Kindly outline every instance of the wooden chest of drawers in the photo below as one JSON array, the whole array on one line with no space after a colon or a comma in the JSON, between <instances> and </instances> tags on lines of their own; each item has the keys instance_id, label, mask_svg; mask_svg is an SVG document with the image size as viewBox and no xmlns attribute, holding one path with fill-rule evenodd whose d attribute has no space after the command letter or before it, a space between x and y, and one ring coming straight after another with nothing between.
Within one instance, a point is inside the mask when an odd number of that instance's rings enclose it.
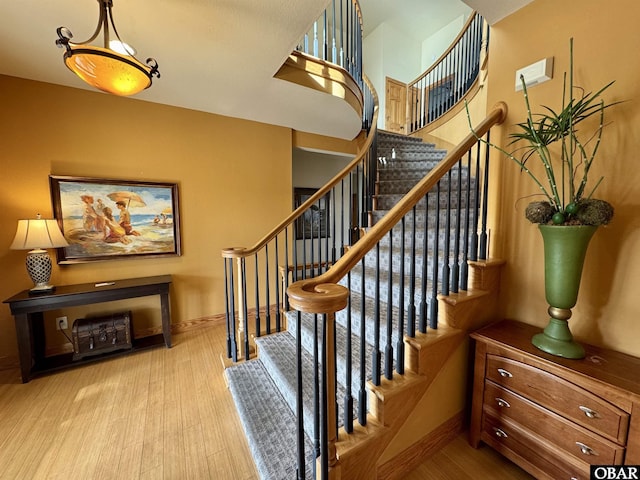
<instances>
[{"instance_id":1,"label":"wooden chest of drawers","mask_svg":"<svg viewBox=\"0 0 640 480\"><path fill-rule=\"evenodd\" d=\"M585 359L575 360L559 358L538 350L530 341L539 328L513 321L501 321L470 335L475 341L475 357L473 398L470 431L470 444L477 448L481 441L489 445L519 465L537 478L553 480L589 479L589 465L640 464L640 358L588 345Z\"/></svg>"}]
</instances>

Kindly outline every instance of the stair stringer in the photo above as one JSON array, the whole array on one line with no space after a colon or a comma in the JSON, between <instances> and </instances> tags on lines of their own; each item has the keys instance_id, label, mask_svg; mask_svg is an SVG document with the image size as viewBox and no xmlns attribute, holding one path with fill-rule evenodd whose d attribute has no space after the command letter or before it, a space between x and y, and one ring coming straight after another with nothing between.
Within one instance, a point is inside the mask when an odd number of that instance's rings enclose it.
<instances>
[{"instance_id":1,"label":"stair stringer","mask_svg":"<svg viewBox=\"0 0 640 480\"><path fill-rule=\"evenodd\" d=\"M369 382L369 413L367 417L367 426L355 426L353 433L347 434L341 429L336 447L338 460L340 467L340 479L359 480L370 480L377 477L377 467L382 453L388 446L406 420L412 416L415 406L419 403L442 368L454 352L466 340L466 331L444 326L435 330L431 329L425 334L417 333L415 338L405 338L405 355L408 360L406 372L402 376L394 372L393 380L382 379L379 387Z\"/></svg>"}]
</instances>

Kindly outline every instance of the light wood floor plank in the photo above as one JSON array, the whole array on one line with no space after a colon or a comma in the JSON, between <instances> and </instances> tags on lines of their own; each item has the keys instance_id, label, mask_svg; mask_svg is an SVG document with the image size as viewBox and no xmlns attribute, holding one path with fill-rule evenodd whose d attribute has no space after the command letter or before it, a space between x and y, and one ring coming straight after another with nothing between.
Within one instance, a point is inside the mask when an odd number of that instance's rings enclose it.
<instances>
[{"instance_id":1,"label":"light wood floor plank","mask_svg":"<svg viewBox=\"0 0 640 480\"><path fill-rule=\"evenodd\" d=\"M0 480L240 480L258 480L258 476L230 394L226 386L219 356L226 350L224 323L174 335L173 349L158 348L36 378L26 384L21 384L18 370L0 371ZM404 480L440 479L459 480L484 478L530 480L529 476L489 448L471 449L462 435L421 465Z\"/></svg>"}]
</instances>

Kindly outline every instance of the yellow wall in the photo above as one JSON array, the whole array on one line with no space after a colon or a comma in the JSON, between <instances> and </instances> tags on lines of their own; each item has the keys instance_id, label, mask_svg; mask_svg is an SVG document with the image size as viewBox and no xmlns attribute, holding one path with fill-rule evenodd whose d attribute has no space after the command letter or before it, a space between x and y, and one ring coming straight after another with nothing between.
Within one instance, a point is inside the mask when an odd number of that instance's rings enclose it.
<instances>
[{"instance_id":1,"label":"yellow wall","mask_svg":"<svg viewBox=\"0 0 640 480\"><path fill-rule=\"evenodd\" d=\"M71 284L169 273L173 275L172 310L174 323L194 320L224 312L223 264L220 252L223 247L250 246L291 211L291 130L279 127L42 83L0 76L0 264L0 301L32 285L24 265L26 252L8 250L19 218L32 218L38 212L52 219L48 178L49 174L169 182L177 182L179 187L183 256L167 258L107 261L89 264L54 266L53 284ZM0 304L0 365L14 361L17 354L13 319L7 304ZM144 315L151 316L150 323L157 322L156 298L127 304L128 308L143 305ZM65 341L59 334L51 341ZM70 312L70 326L75 314Z\"/></svg>"},{"instance_id":2,"label":"yellow wall","mask_svg":"<svg viewBox=\"0 0 640 480\"><path fill-rule=\"evenodd\" d=\"M509 105L509 115L501 131L503 144L514 123L524 121L525 112L522 94L514 91L515 70L547 57L555 56L554 79L529 90L531 105L561 105L562 75L569 67L569 38L574 37L574 55L576 83L593 92L613 79L617 81L604 97L608 101L627 99L631 101L608 110L606 118L613 124L606 126L602 144L590 175L594 179L606 176L595 197L607 199L615 208L615 217L609 226L599 229L591 242L583 274L580 294L570 324L575 336L580 339L640 356L640 304L636 287L640 284L640 218L637 207L640 198L639 137L637 126L640 120L640 65L635 54L640 43L640 31L637 26L638 8L636 0L618 0L612 4L596 0L537 0L492 27L489 57L488 106L503 99ZM502 312L505 316L541 326L547 321L542 262L542 243L538 229L524 218L524 209L536 191L531 180L520 173L518 167L495 154L493 163L502 169L492 180L498 184L497 197L501 205L498 220L492 225L491 244L493 255L506 259L501 292Z\"/></svg>"}]
</instances>

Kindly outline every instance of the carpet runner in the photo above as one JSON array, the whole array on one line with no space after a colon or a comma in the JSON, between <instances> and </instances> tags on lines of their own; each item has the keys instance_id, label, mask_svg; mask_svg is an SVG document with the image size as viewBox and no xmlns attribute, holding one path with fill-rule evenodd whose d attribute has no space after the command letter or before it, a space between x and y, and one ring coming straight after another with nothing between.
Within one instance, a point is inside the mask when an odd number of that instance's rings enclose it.
<instances>
[{"instance_id":1,"label":"carpet runner","mask_svg":"<svg viewBox=\"0 0 640 480\"><path fill-rule=\"evenodd\" d=\"M314 402L314 384L313 365L315 338L322 338L320 316L286 311L288 330L255 339L257 347L257 358L236 364L226 369L227 380L260 475L262 480L287 480L296 478L297 449L296 394L296 330L300 318L302 357L306 479L314 478L315 459L313 406ZM380 319L379 337L382 341L381 351L389 337L394 347L402 336L398 333L399 303L401 295L406 309L410 303L420 304L422 294L420 273L422 269L424 236L431 238L435 235L432 228L436 193L429 193L430 209L428 219L424 209L425 199L417 205L415 219L410 213L406 220L405 243L409 247L413 234L410 225L416 224L416 256L414 260L400 251L401 230L396 226L391 234L393 245L389 248L389 234L380 243ZM420 139L379 132L378 143L379 169L377 200L377 209L373 214L374 221L378 220L391 208L431 169L447 154ZM351 305L352 375L350 388L354 401L354 416L357 420L358 393L363 383L360 374L360 334L364 331L366 355L365 371L367 380L371 378L371 355L375 347L376 329L374 321L377 254L374 249L366 255L364 269L360 263L350 274ZM348 332L347 309L336 313L339 427L343 417L343 399L348 387L345 383L347 364L344 354ZM414 299L410 298L409 280L400 281L400 264L404 261L405 277L409 274L412 260L416 265L417 278ZM388 298L392 298L391 311L392 324L390 333L387 324ZM458 171L440 181L445 185L450 181L458 184ZM428 272L432 269L432 253L427 251ZM349 288L349 279L345 278L340 282ZM394 279L389 293L389 274ZM440 261L445 261L444 254L439 253ZM359 310L364 305L364 316Z\"/></svg>"}]
</instances>

